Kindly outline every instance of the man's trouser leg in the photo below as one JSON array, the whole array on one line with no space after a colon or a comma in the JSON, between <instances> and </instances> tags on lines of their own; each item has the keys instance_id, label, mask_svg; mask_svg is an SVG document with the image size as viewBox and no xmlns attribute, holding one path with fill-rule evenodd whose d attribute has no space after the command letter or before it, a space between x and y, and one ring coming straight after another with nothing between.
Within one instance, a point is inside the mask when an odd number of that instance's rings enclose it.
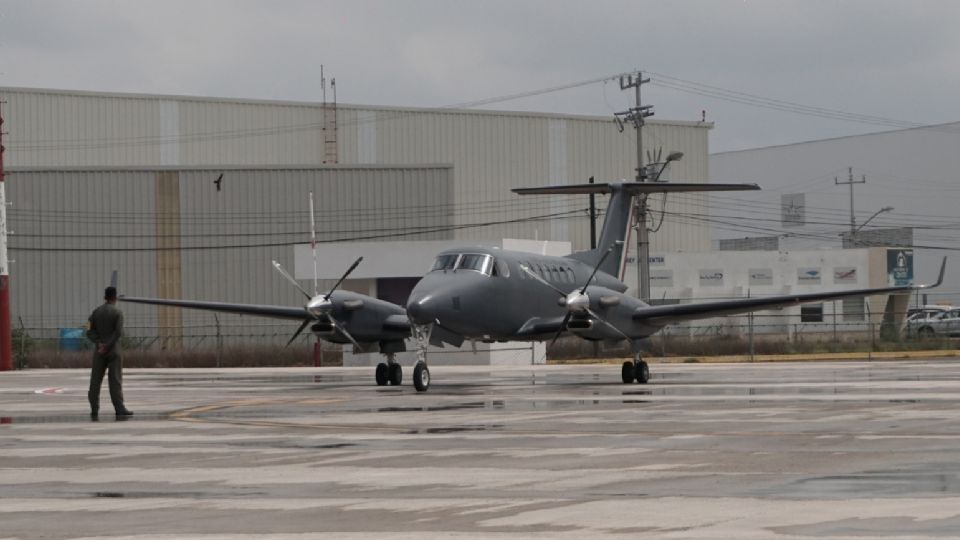
<instances>
[{"instance_id":1,"label":"man's trouser leg","mask_svg":"<svg viewBox=\"0 0 960 540\"><path fill-rule=\"evenodd\" d=\"M126 411L122 389L122 361L119 354L110 354L107 366L109 367L108 376L109 389L112 403L116 413L120 414Z\"/></svg>"},{"instance_id":2,"label":"man's trouser leg","mask_svg":"<svg viewBox=\"0 0 960 540\"><path fill-rule=\"evenodd\" d=\"M92 363L90 385L88 393L88 398L91 409L91 413L96 414L99 412L99 401L102 382L107 366L107 360L94 353Z\"/></svg>"}]
</instances>

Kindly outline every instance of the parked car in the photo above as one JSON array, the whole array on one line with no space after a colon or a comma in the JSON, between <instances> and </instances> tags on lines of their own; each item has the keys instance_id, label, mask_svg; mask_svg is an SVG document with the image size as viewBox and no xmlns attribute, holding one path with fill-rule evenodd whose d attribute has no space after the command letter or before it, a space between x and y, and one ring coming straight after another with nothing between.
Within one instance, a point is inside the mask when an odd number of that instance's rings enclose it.
<instances>
[{"instance_id":1,"label":"parked car","mask_svg":"<svg viewBox=\"0 0 960 540\"><path fill-rule=\"evenodd\" d=\"M945 336L960 336L960 307L952 306L923 306L907 316L905 329L908 336L924 337Z\"/></svg>"}]
</instances>

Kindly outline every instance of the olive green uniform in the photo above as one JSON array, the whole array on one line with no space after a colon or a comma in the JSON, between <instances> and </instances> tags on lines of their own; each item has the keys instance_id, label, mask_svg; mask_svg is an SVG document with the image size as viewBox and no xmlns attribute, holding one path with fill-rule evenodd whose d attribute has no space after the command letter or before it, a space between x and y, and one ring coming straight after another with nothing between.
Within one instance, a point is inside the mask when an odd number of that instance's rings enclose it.
<instances>
[{"instance_id":1,"label":"olive green uniform","mask_svg":"<svg viewBox=\"0 0 960 540\"><path fill-rule=\"evenodd\" d=\"M88 395L92 414L96 415L99 411L99 399L102 382L105 372L108 372L109 389L112 403L117 414L122 414L126 412L122 390L122 363L120 345L120 338L122 334L123 314L115 305L108 302L95 309L89 318L89 328L86 335L95 345L93 356L90 384ZM104 353L98 352L97 344L102 344L106 347Z\"/></svg>"}]
</instances>

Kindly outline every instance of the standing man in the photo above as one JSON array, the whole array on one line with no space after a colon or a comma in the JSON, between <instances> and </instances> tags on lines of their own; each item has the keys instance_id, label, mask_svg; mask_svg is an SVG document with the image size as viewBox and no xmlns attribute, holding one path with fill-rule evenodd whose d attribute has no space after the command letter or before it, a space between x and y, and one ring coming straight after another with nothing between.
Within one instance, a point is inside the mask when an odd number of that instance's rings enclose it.
<instances>
[{"instance_id":1,"label":"standing man","mask_svg":"<svg viewBox=\"0 0 960 540\"><path fill-rule=\"evenodd\" d=\"M105 303L94 310L89 319L89 328L86 335L95 345L88 398L90 403L92 419L98 419L100 391L105 372L109 371L108 378L110 395L117 417L133 416L133 412L125 408L122 390L122 361L119 341L122 334L123 314L116 306L117 292L115 287L111 286L105 289Z\"/></svg>"}]
</instances>

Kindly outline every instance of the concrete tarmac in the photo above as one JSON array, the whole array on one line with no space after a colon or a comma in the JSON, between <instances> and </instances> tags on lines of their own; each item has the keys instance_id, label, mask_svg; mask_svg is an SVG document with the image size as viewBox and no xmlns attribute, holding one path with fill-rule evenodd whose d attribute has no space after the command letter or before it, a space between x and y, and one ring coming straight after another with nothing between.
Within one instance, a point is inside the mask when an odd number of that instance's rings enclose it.
<instances>
[{"instance_id":1,"label":"concrete tarmac","mask_svg":"<svg viewBox=\"0 0 960 540\"><path fill-rule=\"evenodd\" d=\"M425 395L414 391L406 365L402 387L376 387L371 368L182 370L126 370L125 393L134 418L119 422L104 410L98 422L89 420L86 399L87 371L31 371L0 374L0 538L371 538L777 538L960 538L960 360L934 359L920 361L770 364L654 364L649 385L621 385L618 366L433 367L433 386ZM105 384L102 404L110 408Z\"/></svg>"}]
</instances>

